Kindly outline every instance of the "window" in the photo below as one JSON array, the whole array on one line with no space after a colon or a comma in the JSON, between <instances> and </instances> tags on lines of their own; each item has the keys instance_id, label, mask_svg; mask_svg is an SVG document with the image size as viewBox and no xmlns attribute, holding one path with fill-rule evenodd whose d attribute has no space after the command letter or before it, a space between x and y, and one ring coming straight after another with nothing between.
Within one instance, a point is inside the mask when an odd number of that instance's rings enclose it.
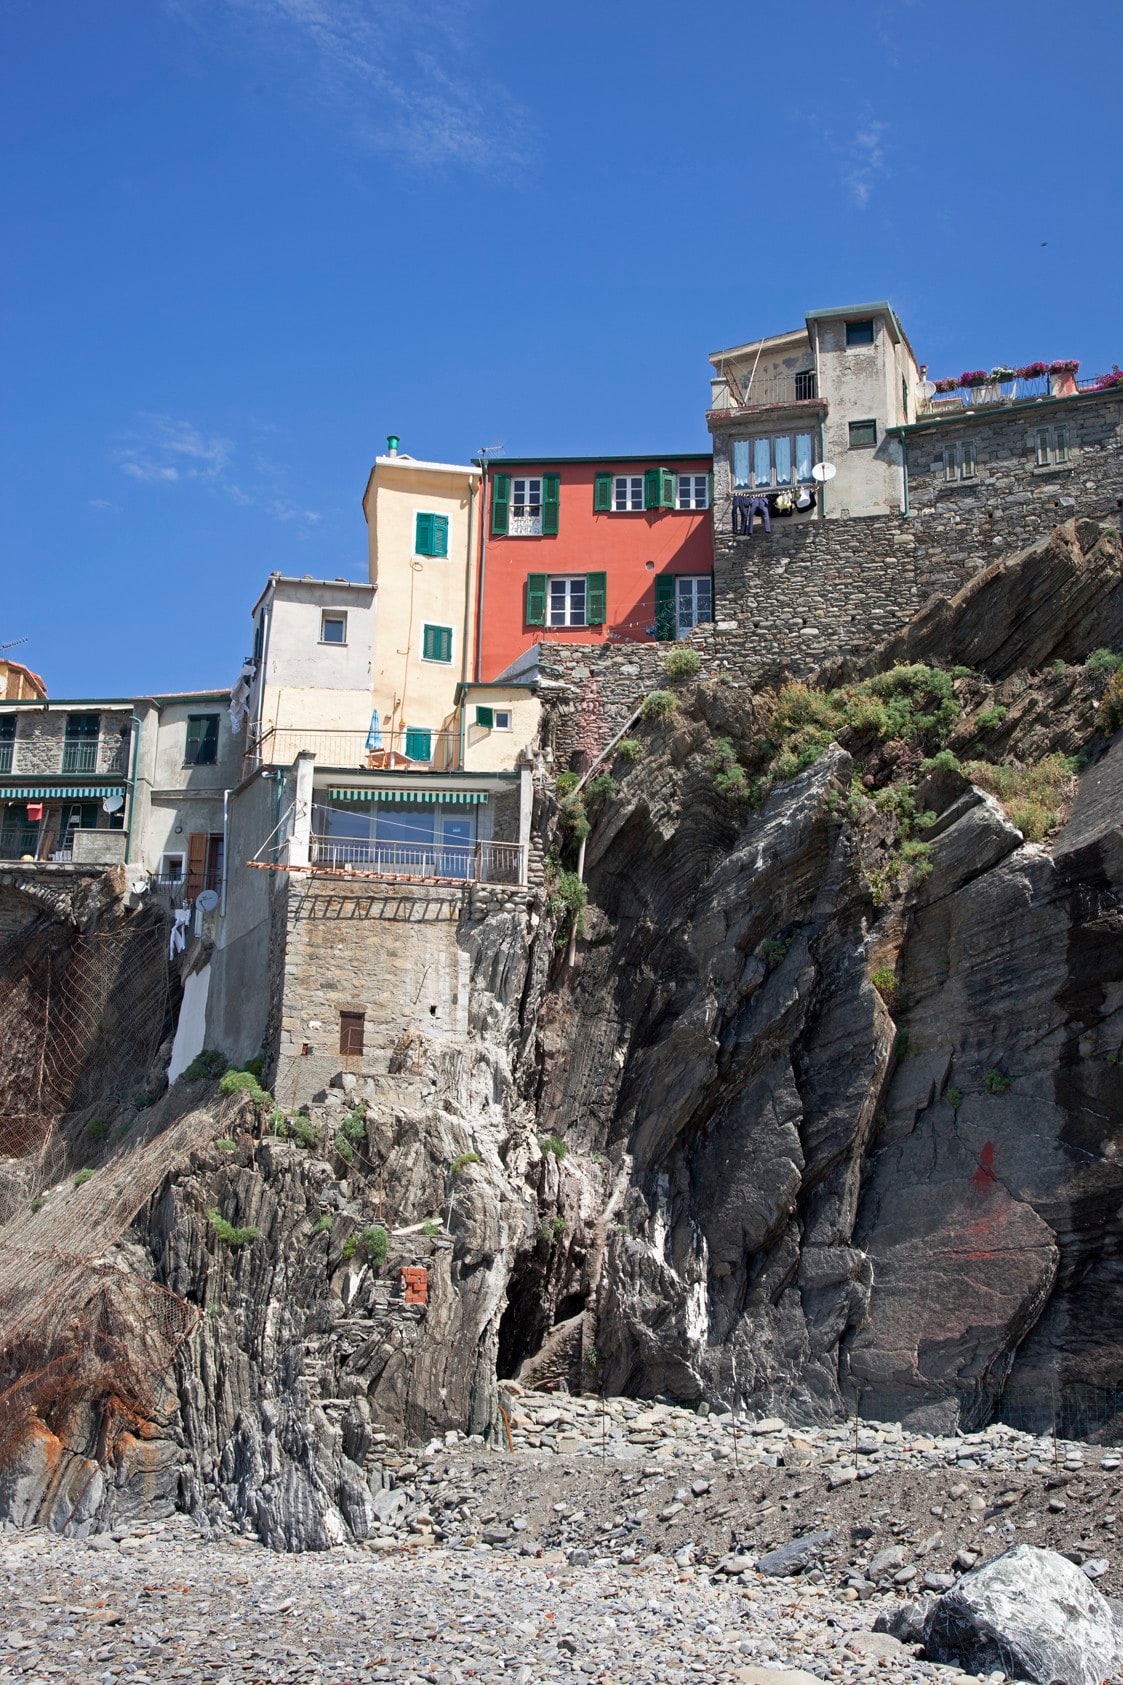
<instances>
[{"instance_id":1,"label":"window","mask_svg":"<svg viewBox=\"0 0 1123 1685\"><path fill-rule=\"evenodd\" d=\"M678 474L677 479L677 490L676 507L681 510L699 509L703 510L709 507L709 474Z\"/></svg>"},{"instance_id":2,"label":"window","mask_svg":"<svg viewBox=\"0 0 1123 1685\"><path fill-rule=\"evenodd\" d=\"M815 370L795 373L795 397L797 401L814 400L817 396L817 376Z\"/></svg>"},{"instance_id":3,"label":"window","mask_svg":"<svg viewBox=\"0 0 1123 1685\"><path fill-rule=\"evenodd\" d=\"M264 620L260 618L255 622L252 661L256 664L260 662L263 653L264 633Z\"/></svg>"},{"instance_id":4,"label":"window","mask_svg":"<svg viewBox=\"0 0 1123 1685\"><path fill-rule=\"evenodd\" d=\"M548 624L552 627L586 626L586 604L587 582L585 574L550 578L548 585Z\"/></svg>"},{"instance_id":5,"label":"window","mask_svg":"<svg viewBox=\"0 0 1123 1685\"><path fill-rule=\"evenodd\" d=\"M219 716L214 714L188 716L184 765L212 765L216 764L219 730Z\"/></svg>"},{"instance_id":6,"label":"window","mask_svg":"<svg viewBox=\"0 0 1123 1685\"><path fill-rule=\"evenodd\" d=\"M607 576L603 571L586 575L554 576L531 574L527 576L525 622L529 626L573 627L603 625L606 619L607 599Z\"/></svg>"},{"instance_id":7,"label":"window","mask_svg":"<svg viewBox=\"0 0 1123 1685\"><path fill-rule=\"evenodd\" d=\"M475 722L477 726L489 730L498 730L509 731L511 727L511 711L507 709L502 710L483 705L477 705L475 712Z\"/></svg>"},{"instance_id":8,"label":"window","mask_svg":"<svg viewBox=\"0 0 1123 1685\"><path fill-rule=\"evenodd\" d=\"M1063 426L1037 428L1035 437L1036 453L1036 466L1041 467L1066 464L1069 460L1068 441L1068 428Z\"/></svg>"},{"instance_id":9,"label":"window","mask_svg":"<svg viewBox=\"0 0 1123 1685\"><path fill-rule=\"evenodd\" d=\"M346 614L342 612L324 610L321 617L321 642L342 645L346 643Z\"/></svg>"},{"instance_id":10,"label":"window","mask_svg":"<svg viewBox=\"0 0 1123 1685\"><path fill-rule=\"evenodd\" d=\"M430 729L413 727L406 730L405 739L405 754L410 760L430 761L432 757L432 733Z\"/></svg>"},{"instance_id":11,"label":"window","mask_svg":"<svg viewBox=\"0 0 1123 1685\"><path fill-rule=\"evenodd\" d=\"M946 444L944 451L944 475L946 481L971 480L976 477L977 465L977 447L973 441Z\"/></svg>"},{"instance_id":12,"label":"window","mask_svg":"<svg viewBox=\"0 0 1123 1685\"><path fill-rule=\"evenodd\" d=\"M872 419L849 422L849 448L865 448L876 446L877 440L877 430L876 421Z\"/></svg>"},{"instance_id":13,"label":"window","mask_svg":"<svg viewBox=\"0 0 1123 1685\"><path fill-rule=\"evenodd\" d=\"M732 442L731 461L734 490L792 484L810 484L813 478L811 470L814 460L813 436L809 433L798 433L748 439L737 439Z\"/></svg>"},{"instance_id":14,"label":"window","mask_svg":"<svg viewBox=\"0 0 1123 1685\"><path fill-rule=\"evenodd\" d=\"M555 536L559 529L560 481L558 474L546 474L512 479L509 475L497 475L493 481L491 531L494 536Z\"/></svg>"},{"instance_id":15,"label":"window","mask_svg":"<svg viewBox=\"0 0 1123 1685\"><path fill-rule=\"evenodd\" d=\"M874 323L873 319L846 322L845 341L847 347L869 346L874 344Z\"/></svg>"},{"instance_id":16,"label":"window","mask_svg":"<svg viewBox=\"0 0 1123 1685\"><path fill-rule=\"evenodd\" d=\"M536 536L542 533L542 481L540 477L515 478L511 484L511 495L510 534L518 536Z\"/></svg>"},{"instance_id":17,"label":"window","mask_svg":"<svg viewBox=\"0 0 1123 1685\"><path fill-rule=\"evenodd\" d=\"M11 772L13 765L13 760L17 721L14 716L0 718L0 773Z\"/></svg>"},{"instance_id":18,"label":"window","mask_svg":"<svg viewBox=\"0 0 1123 1685\"><path fill-rule=\"evenodd\" d=\"M339 1052L341 1056L353 1057L363 1055L365 1014L357 1011L340 1011L340 1022Z\"/></svg>"},{"instance_id":19,"label":"window","mask_svg":"<svg viewBox=\"0 0 1123 1685\"><path fill-rule=\"evenodd\" d=\"M676 583L676 629L678 637L683 637L698 624L713 621L713 594L712 577L708 575L695 576L678 576Z\"/></svg>"},{"instance_id":20,"label":"window","mask_svg":"<svg viewBox=\"0 0 1123 1685\"><path fill-rule=\"evenodd\" d=\"M453 630L449 627L425 623L423 627L422 654L423 659L444 664L450 664L452 660Z\"/></svg>"},{"instance_id":21,"label":"window","mask_svg":"<svg viewBox=\"0 0 1123 1685\"><path fill-rule=\"evenodd\" d=\"M159 876L167 882L181 882L184 876L185 858L184 853L166 853L162 856Z\"/></svg>"},{"instance_id":22,"label":"window","mask_svg":"<svg viewBox=\"0 0 1123 1685\"><path fill-rule=\"evenodd\" d=\"M512 720L511 711L506 709L502 710L494 710L494 730L509 731L512 729Z\"/></svg>"},{"instance_id":23,"label":"window","mask_svg":"<svg viewBox=\"0 0 1123 1685\"><path fill-rule=\"evenodd\" d=\"M615 476L613 480L613 494L612 507L615 512L635 512L644 510L644 479L641 475L631 475Z\"/></svg>"},{"instance_id":24,"label":"window","mask_svg":"<svg viewBox=\"0 0 1123 1685\"><path fill-rule=\"evenodd\" d=\"M433 557L448 557L448 540L449 518L440 514L419 512L416 516L415 525L415 554Z\"/></svg>"},{"instance_id":25,"label":"window","mask_svg":"<svg viewBox=\"0 0 1123 1685\"><path fill-rule=\"evenodd\" d=\"M68 713L65 729L61 770L65 773L96 771L100 723L100 716L96 713Z\"/></svg>"}]
</instances>

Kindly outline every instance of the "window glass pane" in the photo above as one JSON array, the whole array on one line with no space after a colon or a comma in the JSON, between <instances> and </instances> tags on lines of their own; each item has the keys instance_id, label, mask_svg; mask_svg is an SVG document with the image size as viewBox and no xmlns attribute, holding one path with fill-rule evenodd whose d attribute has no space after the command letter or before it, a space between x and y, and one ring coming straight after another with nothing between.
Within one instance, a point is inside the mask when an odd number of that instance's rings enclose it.
<instances>
[{"instance_id":1,"label":"window glass pane","mask_svg":"<svg viewBox=\"0 0 1123 1685\"><path fill-rule=\"evenodd\" d=\"M732 442L731 457L733 484L736 489L750 486L749 441L745 439L737 439Z\"/></svg>"},{"instance_id":2,"label":"window glass pane","mask_svg":"<svg viewBox=\"0 0 1123 1685\"><path fill-rule=\"evenodd\" d=\"M567 581L563 579L551 579L550 584L550 601L549 622L551 626L564 626L566 622Z\"/></svg>"},{"instance_id":3,"label":"window glass pane","mask_svg":"<svg viewBox=\"0 0 1123 1685\"><path fill-rule=\"evenodd\" d=\"M712 581L710 577L702 576L696 582L696 618L698 622L707 622L713 619Z\"/></svg>"},{"instance_id":4,"label":"window glass pane","mask_svg":"<svg viewBox=\"0 0 1123 1685\"><path fill-rule=\"evenodd\" d=\"M798 482L802 484L811 482L813 478L811 470L813 463L813 442L811 434L797 434L795 439L796 455L796 475Z\"/></svg>"},{"instance_id":5,"label":"window glass pane","mask_svg":"<svg viewBox=\"0 0 1123 1685\"><path fill-rule=\"evenodd\" d=\"M790 436L785 435L776 437L773 441L773 446L775 465L775 480L778 485L786 485L792 482L792 442Z\"/></svg>"},{"instance_id":6,"label":"window glass pane","mask_svg":"<svg viewBox=\"0 0 1123 1685\"><path fill-rule=\"evenodd\" d=\"M570 612L569 625L582 626L586 624L586 581L583 576L569 580L570 592Z\"/></svg>"},{"instance_id":7,"label":"window glass pane","mask_svg":"<svg viewBox=\"0 0 1123 1685\"><path fill-rule=\"evenodd\" d=\"M874 323L872 319L863 321L847 322L846 327L846 346L872 345L874 341Z\"/></svg>"},{"instance_id":8,"label":"window glass pane","mask_svg":"<svg viewBox=\"0 0 1123 1685\"><path fill-rule=\"evenodd\" d=\"M876 424L874 420L853 421L849 425L849 443L851 448L870 446L876 445Z\"/></svg>"},{"instance_id":9,"label":"window glass pane","mask_svg":"<svg viewBox=\"0 0 1123 1685\"><path fill-rule=\"evenodd\" d=\"M1068 432L1067 427L1062 426L1055 429L1055 449L1054 460L1059 463L1066 462L1068 458Z\"/></svg>"},{"instance_id":10,"label":"window glass pane","mask_svg":"<svg viewBox=\"0 0 1123 1685\"><path fill-rule=\"evenodd\" d=\"M968 442L962 445L962 478L967 479L974 478L976 473L976 445L972 442Z\"/></svg>"},{"instance_id":11,"label":"window glass pane","mask_svg":"<svg viewBox=\"0 0 1123 1685\"><path fill-rule=\"evenodd\" d=\"M771 485L771 441L765 437L753 441L753 483L758 486Z\"/></svg>"},{"instance_id":12,"label":"window glass pane","mask_svg":"<svg viewBox=\"0 0 1123 1685\"><path fill-rule=\"evenodd\" d=\"M950 481L957 477L957 450L956 446L949 444L944 447L944 466L945 480Z\"/></svg>"},{"instance_id":13,"label":"window glass pane","mask_svg":"<svg viewBox=\"0 0 1123 1685\"><path fill-rule=\"evenodd\" d=\"M1036 462L1038 466L1049 465L1049 431L1046 427L1036 431Z\"/></svg>"}]
</instances>

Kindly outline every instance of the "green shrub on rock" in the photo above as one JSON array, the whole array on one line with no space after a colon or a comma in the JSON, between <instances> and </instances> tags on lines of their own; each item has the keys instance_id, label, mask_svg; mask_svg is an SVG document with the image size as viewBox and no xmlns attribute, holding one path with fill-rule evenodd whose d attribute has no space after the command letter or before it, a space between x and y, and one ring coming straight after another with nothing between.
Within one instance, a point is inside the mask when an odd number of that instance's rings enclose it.
<instances>
[{"instance_id":1,"label":"green shrub on rock","mask_svg":"<svg viewBox=\"0 0 1123 1685\"><path fill-rule=\"evenodd\" d=\"M678 701L673 692L666 690L655 690L646 697L641 707L641 717L646 721L652 723L662 723L673 717L678 707Z\"/></svg>"},{"instance_id":2,"label":"green shrub on rock","mask_svg":"<svg viewBox=\"0 0 1123 1685\"><path fill-rule=\"evenodd\" d=\"M697 651L691 648L680 648L669 653L664 665L664 670L668 679L674 682L681 682L696 676L700 669L701 659Z\"/></svg>"}]
</instances>

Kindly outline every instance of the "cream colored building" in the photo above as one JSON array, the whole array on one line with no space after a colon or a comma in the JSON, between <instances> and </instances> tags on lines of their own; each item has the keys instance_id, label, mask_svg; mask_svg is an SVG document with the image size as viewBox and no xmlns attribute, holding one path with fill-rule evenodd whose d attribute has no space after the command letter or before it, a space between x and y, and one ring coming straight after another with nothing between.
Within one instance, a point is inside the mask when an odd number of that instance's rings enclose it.
<instances>
[{"instance_id":1,"label":"cream colored building","mask_svg":"<svg viewBox=\"0 0 1123 1685\"><path fill-rule=\"evenodd\" d=\"M376 458L362 502L368 530L370 580L378 594L378 625L373 674L373 694L385 752L438 770L456 765L459 753L456 700L457 686L470 678L474 656L475 553L479 528L480 469L476 467L418 460L397 451L397 440L391 436L387 453Z\"/></svg>"},{"instance_id":2,"label":"cream colored building","mask_svg":"<svg viewBox=\"0 0 1123 1685\"><path fill-rule=\"evenodd\" d=\"M459 753L459 764L465 772L495 772L511 770L519 761L528 762L536 745L541 717L541 705L536 684L497 681L489 683L471 683L457 686Z\"/></svg>"},{"instance_id":3,"label":"cream colored building","mask_svg":"<svg viewBox=\"0 0 1123 1685\"><path fill-rule=\"evenodd\" d=\"M313 750L324 763L344 766L364 764L371 721L375 639L375 587L364 581L288 577L273 573L253 609L254 641L240 690L248 711L249 743L260 761L288 765L302 749Z\"/></svg>"}]
</instances>

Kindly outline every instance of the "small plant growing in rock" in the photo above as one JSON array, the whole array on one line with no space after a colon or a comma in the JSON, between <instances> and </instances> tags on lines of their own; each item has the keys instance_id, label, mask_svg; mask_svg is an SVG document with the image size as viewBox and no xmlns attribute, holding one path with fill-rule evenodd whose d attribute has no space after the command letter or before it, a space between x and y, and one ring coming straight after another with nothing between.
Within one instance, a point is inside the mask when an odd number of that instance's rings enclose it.
<instances>
[{"instance_id":1,"label":"small plant growing in rock","mask_svg":"<svg viewBox=\"0 0 1123 1685\"><path fill-rule=\"evenodd\" d=\"M30 1210L32 1214L36 1214L46 1205L47 1201L45 1195L37 1195L30 1203Z\"/></svg>"},{"instance_id":2,"label":"small plant growing in rock","mask_svg":"<svg viewBox=\"0 0 1123 1685\"><path fill-rule=\"evenodd\" d=\"M956 1087L949 1087L946 1092L946 1098L948 1103L954 1111L958 1111L963 1104L964 1096L963 1091Z\"/></svg>"},{"instance_id":3,"label":"small plant growing in rock","mask_svg":"<svg viewBox=\"0 0 1123 1685\"><path fill-rule=\"evenodd\" d=\"M389 1237L387 1231L380 1225L373 1225L365 1228L356 1235L349 1236L343 1247L343 1257L349 1260L360 1255L370 1266L374 1273L379 1273L386 1259L389 1246Z\"/></svg>"},{"instance_id":4,"label":"small plant growing in rock","mask_svg":"<svg viewBox=\"0 0 1123 1685\"><path fill-rule=\"evenodd\" d=\"M460 1174L462 1170L471 1165L480 1163L480 1155L473 1151L458 1154L450 1164L450 1174L454 1178Z\"/></svg>"},{"instance_id":5,"label":"small plant growing in rock","mask_svg":"<svg viewBox=\"0 0 1123 1685\"><path fill-rule=\"evenodd\" d=\"M731 800L744 800L749 798L749 785L744 769L740 766L733 743L728 737L720 737L715 740L706 762L707 768L713 775L713 787L718 794Z\"/></svg>"},{"instance_id":6,"label":"small plant growing in rock","mask_svg":"<svg viewBox=\"0 0 1123 1685\"><path fill-rule=\"evenodd\" d=\"M793 938L789 936L785 938L765 938L757 945L756 954L770 970L783 960L790 948Z\"/></svg>"},{"instance_id":7,"label":"small plant growing in rock","mask_svg":"<svg viewBox=\"0 0 1123 1685\"><path fill-rule=\"evenodd\" d=\"M903 1029L898 1031L894 1046L894 1056L897 1061L901 1062L909 1057L911 1046L909 1032Z\"/></svg>"},{"instance_id":8,"label":"small plant growing in rock","mask_svg":"<svg viewBox=\"0 0 1123 1685\"><path fill-rule=\"evenodd\" d=\"M976 725L980 731L992 731L1001 725L1007 717L1007 710L1003 705L996 704L981 711L976 718Z\"/></svg>"},{"instance_id":9,"label":"small plant growing in rock","mask_svg":"<svg viewBox=\"0 0 1123 1685\"><path fill-rule=\"evenodd\" d=\"M1123 727L1123 666L1110 677L1099 705L1096 718L1097 725L1108 737Z\"/></svg>"},{"instance_id":10,"label":"small plant growing in rock","mask_svg":"<svg viewBox=\"0 0 1123 1685\"><path fill-rule=\"evenodd\" d=\"M880 966L873 971L870 981L885 1002L891 1002L898 986L895 974L889 966Z\"/></svg>"},{"instance_id":11,"label":"small plant growing in rock","mask_svg":"<svg viewBox=\"0 0 1123 1685\"><path fill-rule=\"evenodd\" d=\"M565 770L558 773L555 782L559 798L563 799L575 791L580 779L580 774L571 770Z\"/></svg>"},{"instance_id":12,"label":"small plant growing in rock","mask_svg":"<svg viewBox=\"0 0 1123 1685\"><path fill-rule=\"evenodd\" d=\"M233 1225L226 1220L216 1208L208 1211L208 1219L217 1239L224 1244L237 1249L259 1238L260 1231L257 1227L251 1226L240 1227Z\"/></svg>"},{"instance_id":13,"label":"small plant growing in rock","mask_svg":"<svg viewBox=\"0 0 1123 1685\"><path fill-rule=\"evenodd\" d=\"M222 1076L228 1068L228 1060L220 1050L202 1050L181 1073L181 1080L186 1081L210 1080Z\"/></svg>"},{"instance_id":14,"label":"small plant growing in rock","mask_svg":"<svg viewBox=\"0 0 1123 1685\"><path fill-rule=\"evenodd\" d=\"M345 1136L341 1132L336 1135L333 1143L334 1149L340 1158L349 1166L354 1162L354 1150Z\"/></svg>"},{"instance_id":15,"label":"small plant growing in rock","mask_svg":"<svg viewBox=\"0 0 1123 1685\"><path fill-rule=\"evenodd\" d=\"M986 1092L993 1095L1005 1093L1012 1087L1012 1079L998 1068L993 1068L985 1075L983 1085Z\"/></svg>"},{"instance_id":16,"label":"small plant growing in rock","mask_svg":"<svg viewBox=\"0 0 1123 1685\"><path fill-rule=\"evenodd\" d=\"M666 690L657 690L650 693L644 700L641 710L641 717L646 721L652 723L661 723L669 720L677 711L678 701L673 692Z\"/></svg>"},{"instance_id":17,"label":"small plant growing in rock","mask_svg":"<svg viewBox=\"0 0 1123 1685\"><path fill-rule=\"evenodd\" d=\"M438 1237L441 1232L441 1225L435 1220L429 1219L422 1223L421 1232L427 1238L432 1239Z\"/></svg>"},{"instance_id":18,"label":"small plant growing in rock","mask_svg":"<svg viewBox=\"0 0 1123 1685\"><path fill-rule=\"evenodd\" d=\"M670 652L664 664L664 670L667 677L671 682L682 682L695 677L698 673L701 665L701 659L698 652L690 648L681 648Z\"/></svg>"},{"instance_id":19,"label":"small plant growing in rock","mask_svg":"<svg viewBox=\"0 0 1123 1685\"><path fill-rule=\"evenodd\" d=\"M576 793L568 796L561 803L560 814L562 823L576 841L588 836L591 828L584 800L581 795Z\"/></svg>"},{"instance_id":20,"label":"small plant growing in rock","mask_svg":"<svg viewBox=\"0 0 1123 1685\"><path fill-rule=\"evenodd\" d=\"M257 1055L245 1062L244 1069L248 1071L257 1079L260 1084L263 1080L264 1064L264 1055Z\"/></svg>"},{"instance_id":21,"label":"small plant growing in rock","mask_svg":"<svg viewBox=\"0 0 1123 1685\"><path fill-rule=\"evenodd\" d=\"M628 737L624 737L617 743L615 753L627 764L632 765L642 757L644 750L643 743L639 739Z\"/></svg>"},{"instance_id":22,"label":"small plant growing in rock","mask_svg":"<svg viewBox=\"0 0 1123 1685\"><path fill-rule=\"evenodd\" d=\"M564 1139L556 1135L551 1134L540 1139L540 1145L542 1152L552 1154L559 1162L565 1159L568 1153L568 1146Z\"/></svg>"},{"instance_id":23,"label":"small plant growing in rock","mask_svg":"<svg viewBox=\"0 0 1123 1685\"><path fill-rule=\"evenodd\" d=\"M1067 664L1063 659L1057 658L1051 665L1049 670L1052 677L1062 677L1067 671Z\"/></svg>"},{"instance_id":24,"label":"small plant growing in rock","mask_svg":"<svg viewBox=\"0 0 1123 1685\"><path fill-rule=\"evenodd\" d=\"M73 1180L73 1185L76 1189L81 1187L94 1177L95 1171L91 1168L84 1168L77 1173Z\"/></svg>"},{"instance_id":25,"label":"small plant growing in rock","mask_svg":"<svg viewBox=\"0 0 1123 1685\"><path fill-rule=\"evenodd\" d=\"M571 929L575 924L578 936L583 936L585 931L584 911L588 900L588 887L577 874L563 869L558 871L552 882L547 900L547 910L552 917L559 919L558 945L563 946Z\"/></svg>"},{"instance_id":26,"label":"small plant growing in rock","mask_svg":"<svg viewBox=\"0 0 1123 1685\"><path fill-rule=\"evenodd\" d=\"M329 1232L332 1226L332 1217L327 1213L323 1213L318 1218L311 1231L313 1236L318 1236Z\"/></svg>"},{"instance_id":27,"label":"small plant growing in rock","mask_svg":"<svg viewBox=\"0 0 1123 1685\"><path fill-rule=\"evenodd\" d=\"M309 1150L315 1150L321 1147L323 1138L321 1131L311 1120L298 1114L289 1119L288 1126L290 1136L299 1147Z\"/></svg>"},{"instance_id":28,"label":"small plant growing in rock","mask_svg":"<svg viewBox=\"0 0 1123 1685\"><path fill-rule=\"evenodd\" d=\"M929 774L935 772L962 774L963 770L960 762L954 753L948 749L942 749L933 756L922 761L920 767L921 774Z\"/></svg>"},{"instance_id":29,"label":"small plant growing in rock","mask_svg":"<svg viewBox=\"0 0 1123 1685\"><path fill-rule=\"evenodd\" d=\"M216 1139L215 1144L216 1148L222 1151L231 1151L235 1150L236 1144L232 1138L226 1137Z\"/></svg>"},{"instance_id":30,"label":"small plant growing in rock","mask_svg":"<svg viewBox=\"0 0 1123 1685\"><path fill-rule=\"evenodd\" d=\"M1089 672L1099 678L1108 679L1123 667L1123 654L1107 648L1101 647L1090 654L1087 659L1085 665Z\"/></svg>"},{"instance_id":31,"label":"small plant growing in rock","mask_svg":"<svg viewBox=\"0 0 1123 1685\"><path fill-rule=\"evenodd\" d=\"M257 1103L265 1100L266 1096L257 1077L247 1069L238 1070L229 1069L222 1075L219 1085L219 1093L225 1097L249 1094Z\"/></svg>"},{"instance_id":32,"label":"small plant growing in rock","mask_svg":"<svg viewBox=\"0 0 1123 1685\"><path fill-rule=\"evenodd\" d=\"M586 788L586 794L589 800L598 801L611 799L616 793L616 785L610 773L606 771L599 774L590 781Z\"/></svg>"},{"instance_id":33,"label":"small plant growing in rock","mask_svg":"<svg viewBox=\"0 0 1123 1685\"><path fill-rule=\"evenodd\" d=\"M563 1215L559 1214L552 1219L551 1226L553 1236L555 1240L560 1240L565 1233L567 1228L566 1218Z\"/></svg>"},{"instance_id":34,"label":"small plant growing in rock","mask_svg":"<svg viewBox=\"0 0 1123 1685\"><path fill-rule=\"evenodd\" d=\"M100 1143L108 1137L110 1128L108 1119L101 1117L94 1117L88 1127L88 1132L92 1140Z\"/></svg>"}]
</instances>

